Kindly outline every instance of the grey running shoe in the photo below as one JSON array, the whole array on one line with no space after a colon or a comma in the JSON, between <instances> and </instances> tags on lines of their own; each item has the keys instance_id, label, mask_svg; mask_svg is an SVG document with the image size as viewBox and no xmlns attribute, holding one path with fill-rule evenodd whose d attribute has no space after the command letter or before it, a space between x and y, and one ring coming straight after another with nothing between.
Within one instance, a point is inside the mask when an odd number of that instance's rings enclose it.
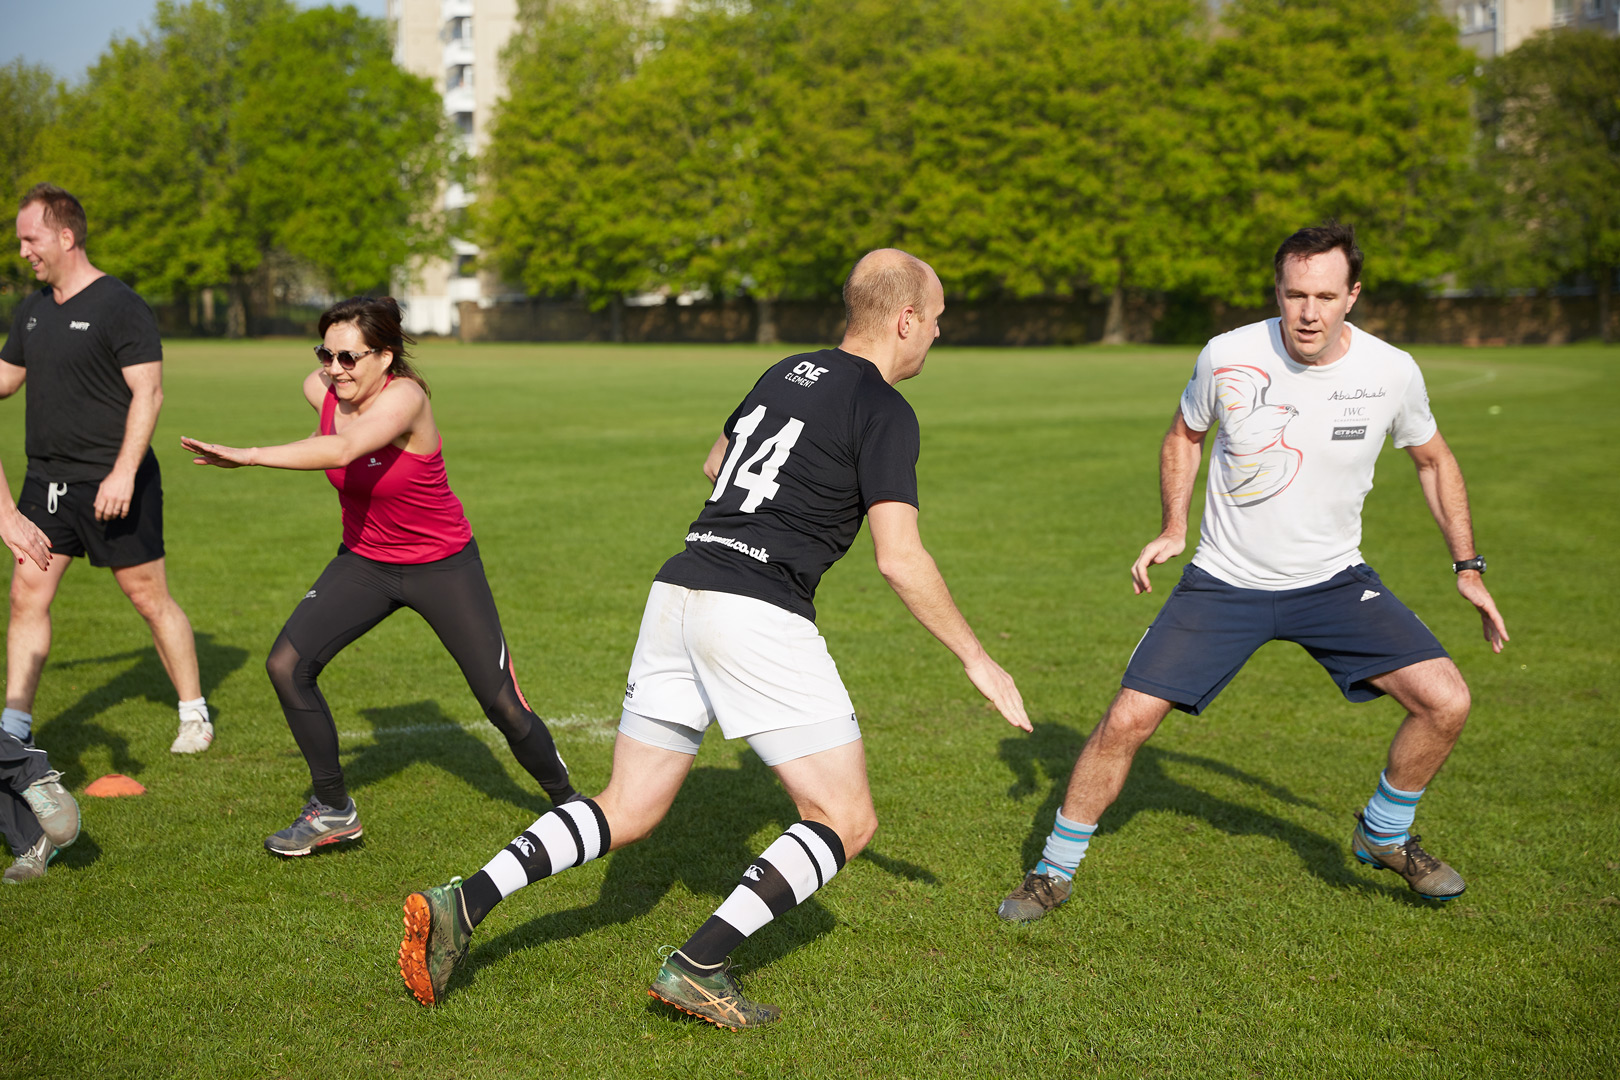
<instances>
[{"instance_id":1,"label":"grey running shoe","mask_svg":"<svg viewBox=\"0 0 1620 1080\"><path fill-rule=\"evenodd\" d=\"M998 916L1004 920L1014 922L1028 922L1040 919L1067 900L1072 892L1072 881L1056 875L1048 875L1030 871L1020 885L1004 898L998 908Z\"/></svg>"},{"instance_id":2,"label":"grey running shoe","mask_svg":"<svg viewBox=\"0 0 1620 1080\"><path fill-rule=\"evenodd\" d=\"M1357 824L1352 837L1352 851L1355 858L1364 864L1397 872L1405 880L1411 889L1427 899L1443 901L1460 896L1465 890L1466 884L1459 874L1447 864L1431 855L1419 846L1420 836L1414 835L1402 844L1379 844L1367 834L1362 811L1355 813Z\"/></svg>"},{"instance_id":3,"label":"grey running shoe","mask_svg":"<svg viewBox=\"0 0 1620 1080\"><path fill-rule=\"evenodd\" d=\"M43 876L50 861L55 858L58 850L47 835L42 834L39 840L27 851L16 857L12 865L3 873L3 882L8 885L20 884Z\"/></svg>"},{"instance_id":4,"label":"grey running shoe","mask_svg":"<svg viewBox=\"0 0 1620 1080\"><path fill-rule=\"evenodd\" d=\"M419 1002L432 1007L442 998L450 976L465 956L472 933L462 931L456 908L459 903L461 878L456 877L448 884L410 894L405 901L403 921L406 932L398 953L399 968L407 986Z\"/></svg>"},{"instance_id":5,"label":"grey running shoe","mask_svg":"<svg viewBox=\"0 0 1620 1080\"><path fill-rule=\"evenodd\" d=\"M319 847L357 839L363 834L354 799L350 798L346 808L339 810L326 805L312 797L305 805L297 819L288 827L266 838L264 845L272 853L285 856L304 856Z\"/></svg>"},{"instance_id":6,"label":"grey running shoe","mask_svg":"<svg viewBox=\"0 0 1620 1080\"><path fill-rule=\"evenodd\" d=\"M80 813L76 801L60 782L62 773L52 770L23 790L22 796L38 820L46 836L58 849L70 846L78 837L80 829Z\"/></svg>"},{"instance_id":7,"label":"grey running shoe","mask_svg":"<svg viewBox=\"0 0 1620 1080\"><path fill-rule=\"evenodd\" d=\"M732 1031L758 1027L778 1021L782 1015L779 1008L745 998L729 969L729 961L710 974L693 974L677 963L672 953L664 962L648 991L649 995L693 1016Z\"/></svg>"}]
</instances>

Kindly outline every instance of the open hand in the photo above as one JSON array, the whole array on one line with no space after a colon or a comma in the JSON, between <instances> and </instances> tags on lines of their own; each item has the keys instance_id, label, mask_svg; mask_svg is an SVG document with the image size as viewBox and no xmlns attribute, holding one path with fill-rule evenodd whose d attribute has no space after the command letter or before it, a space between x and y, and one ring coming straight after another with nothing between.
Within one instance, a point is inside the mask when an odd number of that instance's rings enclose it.
<instances>
[{"instance_id":1,"label":"open hand","mask_svg":"<svg viewBox=\"0 0 1620 1080\"><path fill-rule=\"evenodd\" d=\"M190 437L181 437L182 448L195 455L192 459L196 465L212 465L223 468L234 468L253 464L250 458L251 450L202 442Z\"/></svg>"},{"instance_id":2,"label":"open hand","mask_svg":"<svg viewBox=\"0 0 1620 1080\"><path fill-rule=\"evenodd\" d=\"M993 660L986 655L983 659L965 666L966 673L975 686L1011 725L1032 733L1032 725L1027 715L1021 696L1011 676Z\"/></svg>"},{"instance_id":3,"label":"open hand","mask_svg":"<svg viewBox=\"0 0 1620 1080\"><path fill-rule=\"evenodd\" d=\"M1491 645L1494 653L1500 653L1505 643L1510 640L1503 620L1479 572L1465 570L1457 575L1457 590L1480 612L1484 640Z\"/></svg>"}]
</instances>

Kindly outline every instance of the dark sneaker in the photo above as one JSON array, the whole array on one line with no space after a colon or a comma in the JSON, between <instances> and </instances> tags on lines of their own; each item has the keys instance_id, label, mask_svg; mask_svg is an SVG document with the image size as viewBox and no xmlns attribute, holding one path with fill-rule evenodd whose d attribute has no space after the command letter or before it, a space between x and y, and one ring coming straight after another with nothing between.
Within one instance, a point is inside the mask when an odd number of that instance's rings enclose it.
<instances>
[{"instance_id":1,"label":"dark sneaker","mask_svg":"<svg viewBox=\"0 0 1620 1080\"><path fill-rule=\"evenodd\" d=\"M1419 846L1420 836L1413 835L1402 844L1379 844L1367 834L1362 811L1355 814L1357 822L1352 838L1352 851L1355 858L1363 864L1394 871L1404 878L1411 889L1427 899L1444 901L1460 896L1465 890L1466 884L1459 874L1447 864L1431 855Z\"/></svg>"},{"instance_id":2,"label":"dark sneaker","mask_svg":"<svg viewBox=\"0 0 1620 1080\"><path fill-rule=\"evenodd\" d=\"M998 908L998 914L1003 920L1015 922L1028 922L1040 919L1067 900L1072 892L1072 881L1056 875L1048 875L1030 871L1020 885L1003 899Z\"/></svg>"},{"instance_id":3,"label":"dark sneaker","mask_svg":"<svg viewBox=\"0 0 1620 1080\"><path fill-rule=\"evenodd\" d=\"M59 848L70 846L78 837L80 829L80 813L76 801L60 782L62 773L52 770L23 790L22 796L38 820L46 836Z\"/></svg>"},{"instance_id":4,"label":"dark sneaker","mask_svg":"<svg viewBox=\"0 0 1620 1080\"><path fill-rule=\"evenodd\" d=\"M710 974L693 974L677 963L672 955L665 960L648 992L651 996L695 1017L733 1031L763 1026L778 1021L781 1016L780 1008L746 999L729 971L729 961Z\"/></svg>"},{"instance_id":5,"label":"dark sneaker","mask_svg":"<svg viewBox=\"0 0 1620 1080\"><path fill-rule=\"evenodd\" d=\"M450 976L466 955L472 933L462 931L456 908L459 903L460 876L448 884L409 894L404 904L405 936L399 949L398 962L403 979L417 1000L424 1005L433 1006L442 998Z\"/></svg>"},{"instance_id":6,"label":"dark sneaker","mask_svg":"<svg viewBox=\"0 0 1620 1080\"><path fill-rule=\"evenodd\" d=\"M20 884L43 876L50 861L55 858L58 848L47 835L42 834L39 840L27 851L16 857L11 866L3 873L3 882L8 885Z\"/></svg>"},{"instance_id":7,"label":"dark sneaker","mask_svg":"<svg viewBox=\"0 0 1620 1080\"><path fill-rule=\"evenodd\" d=\"M351 797L346 808L337 810L312 797L305 805L297 819L288 827L266 838L264 845L269 852L285 856L304 856L319 847L360 838L362 834L362 828L354 801Z\"/></svg>"}]
</instances>

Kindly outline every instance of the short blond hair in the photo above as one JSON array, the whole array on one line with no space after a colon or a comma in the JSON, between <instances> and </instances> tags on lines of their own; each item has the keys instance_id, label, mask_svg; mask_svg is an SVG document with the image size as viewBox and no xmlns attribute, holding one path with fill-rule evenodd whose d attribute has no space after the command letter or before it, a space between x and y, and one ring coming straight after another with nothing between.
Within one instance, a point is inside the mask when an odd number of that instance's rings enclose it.
<instances>
[{"instance_id":1,"label":"short blond hair","mask_svg":"<svg viewBox=\"0 0 1620 1080\"><path fill-rule=\"evenodd\" d=\"M843 295L846 311L846 336L869 337L882 335L888 321L908 306L922 312L926 300L930 276L928 266L918 258L898 249L888 248L869 252L856 263L843 286Z\"/></svg>"}]
</instances>

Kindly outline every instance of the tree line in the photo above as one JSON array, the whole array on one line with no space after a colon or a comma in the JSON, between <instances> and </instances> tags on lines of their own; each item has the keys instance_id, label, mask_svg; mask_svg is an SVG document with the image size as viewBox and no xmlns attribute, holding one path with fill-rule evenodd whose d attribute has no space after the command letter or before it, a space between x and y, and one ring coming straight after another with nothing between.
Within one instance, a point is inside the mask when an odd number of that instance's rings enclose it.
<instances>
[{"instance_id":1,"label":"tree line","mask_svg":"<svg viewBox=\"0 0 1620 1080\"><path fill-rule=\"evenodd\" d=\"M520 0L520 26L504 53L508 88L476 170L478 197L459 228L481 244L483 264L536 296L585 297L598 306L647 290L752 296L759 301L834 297L854 252L898 244L935 264L956 299L1107 297L1110 335L1122 333L1124 297L1136 291L1239 304L1263 302L1278 236L1329 217L1355 223L1367 250L1369 288L1597 286L1605 306L1620 252L1620 41L1593 33L1550 32L1487 64L1465 49L1430 0L1228 0L1215 15L1203 0L690 0L664 15L641 0ZM224 287L237 297L265 263L289 259L336 292L377 287L443 245L447 226L433 198L452 171L472 182L431 85L392 66L386 28L347 9L295 10L288 0L198 0L162 4L150 34L114 43L79 85L41 91L42 73L15 64L0 82L0 158L17 190L44 174L86 197L101 262L151 295Z\"/></svg>"}]
</instances>

